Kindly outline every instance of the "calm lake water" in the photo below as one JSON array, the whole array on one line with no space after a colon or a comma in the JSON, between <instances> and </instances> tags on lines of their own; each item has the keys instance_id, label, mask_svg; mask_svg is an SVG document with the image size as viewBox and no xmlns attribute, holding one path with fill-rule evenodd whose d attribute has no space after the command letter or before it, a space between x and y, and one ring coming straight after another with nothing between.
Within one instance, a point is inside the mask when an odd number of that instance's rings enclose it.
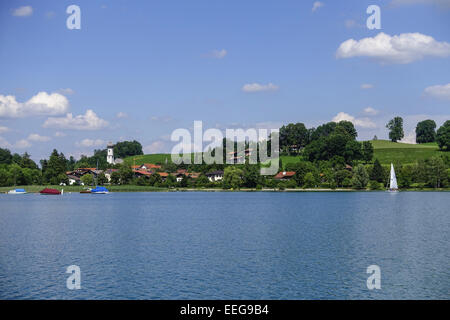
<instances>
[{"instance_id":1,"label":"calm lake water","mask_svg":"<svg viewBox=\"0 0 450 320\"><path fill-rule=\"evenodd\" d=\"M353 192L345 193L232 193L182 192L156 193L114 193L107 195L66 194L62 196L22 195L0 195L0 299L362 299L450 299L450 192L402 192L397 194ZM68 290L66 286L66 267L77 264L81 269L81 290ZM366 268L374 264L381 267L381 290L368 290Z\"/></svg>"}]
</instances>

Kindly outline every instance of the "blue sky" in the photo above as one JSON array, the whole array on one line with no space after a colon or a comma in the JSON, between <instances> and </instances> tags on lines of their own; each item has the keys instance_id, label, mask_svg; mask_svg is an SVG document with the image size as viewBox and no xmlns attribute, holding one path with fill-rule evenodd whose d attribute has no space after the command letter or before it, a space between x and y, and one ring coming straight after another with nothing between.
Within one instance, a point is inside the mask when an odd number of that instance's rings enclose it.
<instances>
[{"instance_id":1,"label":"blue sky","mask_svg":"<svg viewBox=\"0 0 450 320\"><path fill-rule=\"evenodd\" d=\"M175 128L192 128L194 120L203 120L204 128L251 127L275 128L290 122L303 122L309 127L333 120L348 119L354 122L362 139L387 137L386 122L394 115L404 116L406 133L409 142L417 121L432 117L439 125L450 118L450 0L319 1L314 7L315 1L219 1L213 0L173 1L1 1L0 10L0 145L20 154L27 151L37 160L48 156L53 148L78 158L82 154L92 154L94 149L104 147L107 141L136 139L142 143L147 153L169 152L173 144L168 138ZM81 30L69 30L66 26L66 8L73 3L81 8ZM370 30L366 27L367 7L373 4L381 7L381 30ZM356 41L345 52L339 49L349 39Z\"/></svg>"}]
</instances>

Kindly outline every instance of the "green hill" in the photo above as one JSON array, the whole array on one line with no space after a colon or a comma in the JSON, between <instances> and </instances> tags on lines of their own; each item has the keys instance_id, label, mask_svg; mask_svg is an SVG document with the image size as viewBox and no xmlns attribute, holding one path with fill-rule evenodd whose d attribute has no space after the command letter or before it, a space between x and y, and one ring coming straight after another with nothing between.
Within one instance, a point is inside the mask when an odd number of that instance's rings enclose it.
<instances>
[{"instance_id":1,"label":"green hill","mask_svg":"<svg viewBox=\"0 0 450 320\"><path fill-rule=\"evenodd\" d=\"M167 162L171 162L171 155L169 154L148 154L146 155L128 157L124 159L124 162L129 165L141 165L145 163L160 164L164 164L167 158Z\"/></svg>"},{"instance_id":2,"label":"green hill","mask_svg":"<svg viewBox=\"0 0 450 320\"><path fill-rule=\"evenodd\" d=\"M416 144L396 143L386 140L372 140L371 142L374 147L374 159L377 158L383 164L388 164L398 162L405 164L413 163L421 159L426 159L441 153L436 143ZM137 164L135 165L140 165L144 163L162 164L166 161L171 162L171 154L148 154L146 155L126 158L124 162L130 165ZM288 163L292 163L300 161L300 157L296 156L282 156L282 162L285 167Z\"/></svg>"},{"instance_id":3,"label":"green hill","mask_svg":"<svg viewBox=\"0 0 450 320\"><path fill-rule=\"evenodd\" d=\"M399 162L403 164L413 163L417 161L417 160L426 159L439 154L440 152L436 143L416 144L396 143L386 140L372 140L371 142L374 147L374 158L378 158L379 161L383 164L388 164L392 162Z\"/></svg>"}]
</instances>

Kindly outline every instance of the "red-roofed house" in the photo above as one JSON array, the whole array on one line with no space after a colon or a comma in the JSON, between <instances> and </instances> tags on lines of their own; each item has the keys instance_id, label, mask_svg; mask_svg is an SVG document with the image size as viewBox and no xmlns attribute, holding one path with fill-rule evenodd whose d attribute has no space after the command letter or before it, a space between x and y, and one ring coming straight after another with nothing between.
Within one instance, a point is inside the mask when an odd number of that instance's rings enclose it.
<instances>
[{"instance_id":1,"label":"red-roofed house","mask_svg":"<svg viewBox=\"0 0 450 320\"><path fill-rule=\"evenodd\" d=\"M140 166L140 169L146 170L155 169L161 169L161 165L159 165L148 163L144 163L144 164Z\"/></svg>"}]
</instances>

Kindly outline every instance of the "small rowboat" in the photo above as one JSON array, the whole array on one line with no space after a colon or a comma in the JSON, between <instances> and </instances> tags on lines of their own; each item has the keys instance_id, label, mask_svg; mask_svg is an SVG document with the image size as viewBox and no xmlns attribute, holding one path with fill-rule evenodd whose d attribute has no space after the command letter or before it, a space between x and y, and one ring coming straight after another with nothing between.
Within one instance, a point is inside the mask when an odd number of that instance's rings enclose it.
<instances>
[{"instance_id":1,"label":"small rowboat","mask_svg":"<svg viewBox=\"0 0 450 320\"><path fill-rule=\"evenodd\" d=\"M88 189L84 189L79 192L85 194L90 194L91 193L91 189L89 187Z\"/></svg>"},{"instance_id":2,"label":"small rowboat","mask_svg":"<svg viewBox=\"0 0 450 320\"><path fill-rule=\"evenodd\" d=\"M26 189L15 189L11 190L7 193L10 194L24 194L28 193L24 190Z\"/></svg>"},{"instance_id":3,"label":"small rowboat","mask_svg":"<svg viewBox=\"0 0 450 320\"><path fill-rule=\"evenodd\" d=\"M41 189L40 194L53 195L60 195L61 193L62 192L56 189L55 189L46 188L42 190Z\"/></svg>"}]
</instances>

